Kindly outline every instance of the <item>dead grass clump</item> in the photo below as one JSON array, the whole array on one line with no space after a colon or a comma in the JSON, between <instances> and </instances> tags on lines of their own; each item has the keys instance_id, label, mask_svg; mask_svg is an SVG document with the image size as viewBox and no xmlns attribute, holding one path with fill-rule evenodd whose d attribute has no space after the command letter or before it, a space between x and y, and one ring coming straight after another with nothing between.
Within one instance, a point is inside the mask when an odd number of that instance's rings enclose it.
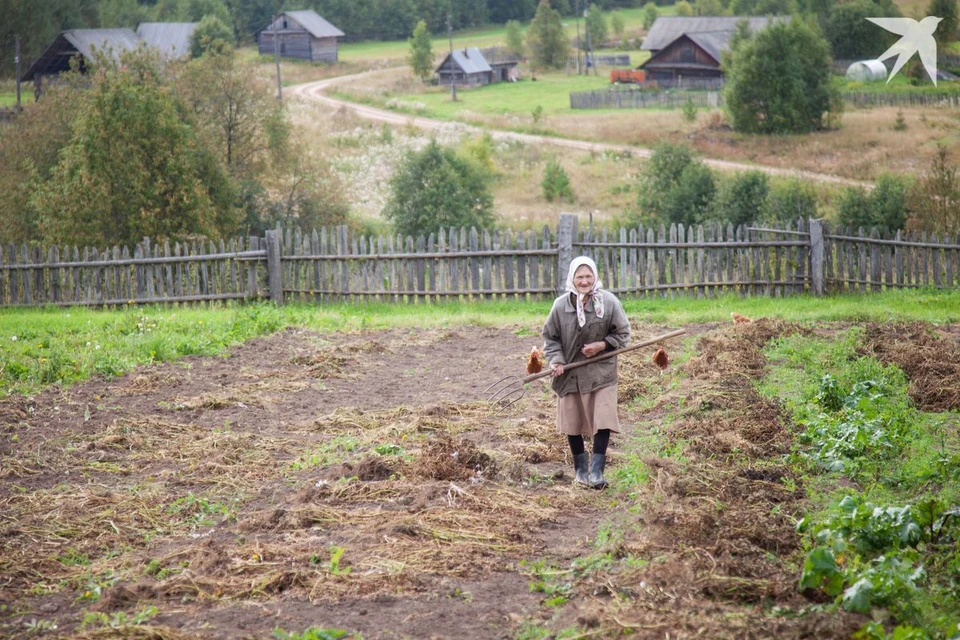
<instances>
[{"instance_id":1,"label":"dead grass clump","mask_svg":"<svg viewBox=\"0 0 960 640\"><path fill-rule=\"evenodd\" d=\"M371 456L354 463L346 462L329 468L323 473L322 477L328 480L337 480L341 478L356 478L363 482L375 481L388 479L396 472L393 466L387 463L383 458L376 456Z\"/></svg>"},{"instance_id":2,"label":"dead grass clump","mask_svg":"<svg viewBox=\"0 0 960 640\"><path fill-rule=\"evenodd\" d=\"M149 625L127 625L116 627L105 627L94 630L75 630L68 636L76 640L200 640L208 636L188 633L165 626Z\"/></svg>"},{"instance_id":3,"label":"dead grass clump","mask_svg":"<svg viewBox=\"0 0 960 640\"><path fill-rule=\"evenodd\" d=\"M909 380L908 393L920 409L925 411L940 412L960 409L960 340L952 335L939 336L932 325L920 322L908 323L884 324L872 323L866 326L864 353L873 355L886 365L895 365L904 371Z\"/></svg>"},{"instance_id":4,"label":"dead grass clump","mask_svg":"<svg viewBox=\"0 0 960 640\"><path fill-rule=\"evenodd\" d=\"M414 465L414 474L420 477L438 480L463 481L473 478L484 477L492 480L496 475L496 465L489 455L479 450L476 444L466 439L456 439L449 437L441 437L425 445Z\"/></svg>"},{"instance_id":5,"label":"dead grass clump","mask_svg":"<svg viewBox=\"0 0 960 640\"><path fill-rule=\"evenodd\" d=\"M318 379L329 379L346 377L346 368L354 359L327 351L319 351L308 355L298 355L291 358L290 363L297 366L304 366L312 377Z\"/></svg>"}]
</instances>

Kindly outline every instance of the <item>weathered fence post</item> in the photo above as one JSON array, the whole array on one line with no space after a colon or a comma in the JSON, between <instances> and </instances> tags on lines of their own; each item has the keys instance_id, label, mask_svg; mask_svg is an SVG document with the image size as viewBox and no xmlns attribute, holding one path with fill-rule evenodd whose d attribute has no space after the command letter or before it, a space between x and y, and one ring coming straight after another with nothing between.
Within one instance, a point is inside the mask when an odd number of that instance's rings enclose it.
<instances>
[{"instance_id":1,"label":"weathered fence post","mask_svg":"<svg viewBox=\"0 0 960 640\"><path fill-rule=\"evenodd\" d=\"M819 296L823 296L825 291L824 266L824 250L823 225L822 219L810 219L810 226L809 230L810 238L810 276L814 295Z\"/></svg>"},{"instance_id":2,"label":"weathered fence post","mask_svg":"<svg viewBox=\"0 0 960 640\"><path fill-rule=\"evenodd\" d=\"M561 214L558 227L557 239L558 245L558 267L556 276L557 282L557 291L562 293L565 288L565 282L570 265L573 259L573 244L576 238L577 232L577 219L575 215L571 214Z\"/></svg>"},{"instance_id":3,"label":"weathered fence post","mask_svg":"<svg viewBox=\"0 0 960 640\"><path fill-rule=\"evenodd\" d=\"M270 300L278 304L283 304L283 298L281 256L280 238L278 231L274 229L266 231L268 285L270 293Z\"/></svg>"}]
</instances>

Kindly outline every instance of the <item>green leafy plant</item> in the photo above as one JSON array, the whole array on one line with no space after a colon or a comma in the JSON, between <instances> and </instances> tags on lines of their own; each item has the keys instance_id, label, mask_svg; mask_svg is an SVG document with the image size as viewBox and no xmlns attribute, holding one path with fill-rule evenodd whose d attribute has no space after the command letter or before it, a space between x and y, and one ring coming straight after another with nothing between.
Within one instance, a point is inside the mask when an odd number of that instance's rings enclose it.
<instances>
[{"instance_id":1,"label":"green leafy plant","mask_svg":"<svg viewBox=\"0 0 960 640\"><path fill-rule=\"evenodd\" d=\"M684 120L689 123L695 123L698 111L698 110L692 99L689 97L682 107L682 112Z\"/></svg>"},{"instance_id":2,"label":"green leafy plant","mask_svg":"<svg viewBox=\"0 0 960 640\"><path fill-rule=\"evenodd\" d=\"M541 184L543 195L548 202L555 200L566 200L573 203L574 197L569 178L566 172L555 158L551 158L547 163Z\"/></svg>"},{"instance_id":3,"label":"green leafy plant","mask_svg":"<svg viewBox=\"0 0 960 640\"><path fill-rule=\"evenodd\" d=\"M338 640L346 638L353 638L353 640L361 640L359 634L353 636L344 630L316 627L310 627L300 632L289 632L279 628L274 629L272 636L278 640Z\"/></svg>"}]
</instances>

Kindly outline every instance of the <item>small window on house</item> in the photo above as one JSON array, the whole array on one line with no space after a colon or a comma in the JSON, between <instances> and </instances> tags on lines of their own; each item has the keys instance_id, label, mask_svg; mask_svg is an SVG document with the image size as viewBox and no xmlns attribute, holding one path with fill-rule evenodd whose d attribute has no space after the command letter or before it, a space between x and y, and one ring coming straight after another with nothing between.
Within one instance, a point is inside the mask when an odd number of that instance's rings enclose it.
<instances>
[{"instance_id":1,"label":"small window on house","mask_svg":"<svg viewBox=\"0 0 960 640\"><path fill-rule=\"evenodd\" d=\"M282 29L286 29L288 28L288 24L285 18L282 23Z\"/></svg>"},{"instance_id":2,"label":"small window on house","mask_svg":"<svg viewBox=\"0 0 960 640\"><path fill-rule=\"evenodd\" d=\"M697 61L696 60L694 49L692 45L686 44L681 47L679 54L679 58L680 62L686 62L688 63Z\"/></svg>"}]
</instances>

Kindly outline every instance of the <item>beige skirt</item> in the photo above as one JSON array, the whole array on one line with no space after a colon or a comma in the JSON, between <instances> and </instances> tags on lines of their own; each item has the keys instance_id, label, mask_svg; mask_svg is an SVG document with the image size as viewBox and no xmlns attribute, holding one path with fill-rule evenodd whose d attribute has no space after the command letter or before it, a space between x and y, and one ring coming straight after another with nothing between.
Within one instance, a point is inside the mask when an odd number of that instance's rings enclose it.
<instances>
[{"instance_id":1,"label":"beige skirt","mask_svg":"<svg viewBox=\"0 0 960 640\"><path fill-rule=\"evenodd\" d=\"M557 428L560 433L568 435L581 435L592 438L597 430L608 429L615 433L619 433L619 424L617 410L617 385L611 385L588 394L571 393L559 398L557 408Z\"/></svg>"}]
</instances>

